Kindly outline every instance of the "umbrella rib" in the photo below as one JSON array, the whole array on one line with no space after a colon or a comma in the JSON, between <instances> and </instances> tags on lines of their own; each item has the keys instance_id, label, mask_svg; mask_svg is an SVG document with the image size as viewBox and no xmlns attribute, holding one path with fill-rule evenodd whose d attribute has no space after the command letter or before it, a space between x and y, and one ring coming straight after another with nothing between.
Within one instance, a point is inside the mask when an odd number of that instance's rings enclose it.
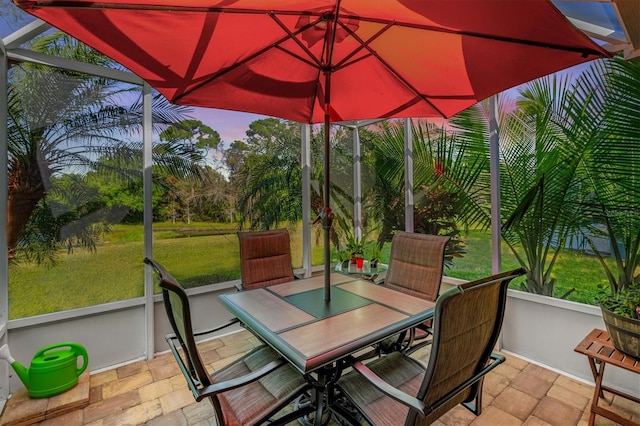
<instances>
[{"instance_id":1,"label":"umbrella rib","mask_svg":"<svg viewBox=\"0 0 640 426\"><path fill-rule=\"evenodd\" d=\"M428 104L442 117L446 117L446 115L423 94L413 85L403 77L396 72L394 68L389 65L383 58L379 56L375 50L370 47L370 43L379 37L390 28L395 25L392 23L387 23L387 25L371 37L366 42L363 40L356 34L348 29L346 29L360 44L359 48L356 49L341 62L342 67L346 66L345 61L357 53L361 49L365 49L373 56L393 75L418 97ZM364 58L360 58L348 64L349 65L355 63Z\"/></svg>"},{"instance_id":2,"label":"umbrella rib","mask_svg":"<svg viewBox=\"0 0 640 426\"><path fill-rule=\"evenodd\" d=\"M314 63L303 57L285 49L280 46L281 44L290 39L294 40L297 43L306 51L312 59L316 59L308 49L301 45L296 36L302 32L316 24L318 21L313 22L303 26L294 32L289 31L273 14L269 14L275 22L279 24L287 34L280 39L238 62L213 74L209 77L201 80L198 84L192 86L189 90L182 92L179 96L175 96L172 100L173 102L178 101L185 96L205 85L252 60L273 48L277 48L306 63L314 67L318 67L320 63Z\"/></svg>"},{"instance_id":3,"label":"umbrella rib","mask_svg":"<svg viewBox=\"0 0 640 426\"><path fill-rule=\"evenodd\" d=\"M390 22L376 33L369 38L366 42L354 33L348 26L344 24L340 21L340 26L352 36L356 40L361 44L349 54L347 55L339 62L334 66L336 70L337 69L342 68L344 64L348 62L348 60L354 56L360 51L365 49L372 51L366 47L372 42L378 38L390 28L394 25ZM360 58L356 60L347 64L350 65L360 60Z\"/></svg>"},{"instance_id":4,"label":"umbrella rib","mask_svg":"<svg viewBox=\"0 0 640 426\"><path fill-rule=\"evenodd\" d=\"M317 67L321 67L321 60L315 57L311 51L296 37L299 34L314 26L321 21L322 17L301 27L295 32L291 32L284 24L281 20L277 18L274 14L270 13L270 17L282 28L285 33L289 35L289 39L293 41L304 51L309 55L313 62L304 59L300 56L288 51L282 47L278 46L281 42L275 44L274 46L278 47L282 50L289 53L293 56L298 58ZM281 41L284 42L286 39Z\"/></svg>"},{"instance_id":5,"label":"umbrella rib","mask_svg":"<svg viewBox=\"0 0 640 426\"><path fill-rule=\"evenodd\" d=\"M279 20L275 14L269 14L272 18L286 33L290 35L289 39L293 40L302 50L308 54L312 61L307 60L301 56L294 53L279 46L274 46L296 58L315 67L318 71L315 79L316 83L316 88L314 91L314 96L310 103L310 113L309 117L313 117L313 113L315 105L315 102L320 84L320 72L323 70L328 70L328 67L323 66L321 59L315 57L313 54L296 36L306 30L318 24L323 19L327 18L326 14L319 15L318 19L302 27L294 33L291 32L281 20ZM324 46L323 48L322 56L324 56Z\"/></svg>"},{"instance_id":6,"label":"umbrella rib","mask_svg":"<svg viewBox=\"0 0 640 426\"><path fill-rule=\"evenodd\" d=\"M393 21L394 26L404 27L463 36L490 40L521 45L525 45L548 48L557 50L568 51L589 55L602 56L601 52L594 49L568 46L561 44L522 39L497 35L479 33L475 32L451 29L442 27L436 27L429 25L425 25L403 22ZM388 24L390 21L386 19L378 19L355 15L342 15L341 18L356 19L363 21L380 24Z\"/></svg>"},{"instance_id":7,"label":"umbrella rib","mask_svg":"<svg viewBox=\"0 0 640 426\"><path fill-rule=\"evenodd\" d=\"M347 26L340 22L341 27L351 35L354 39L358 41L360 45L333 67L335 70L352 65L373 55L391 73L419 98L428 104L442 117L447 116L423 94L418 91L416 87L411 84L404 78L400 75L370 47L370 44L396 24L393 22L387 22L385 26L372 36L366 42L362 39ZM349 62L347 61L363 49L367 50L369 54ZM411 104L415 104L417 100L407 102L407 105ZM463 96L459 97L473 99L473 96ZM390 115L395 111L390 111Z\"/></svg>"},{"instance_id":8,"label":"umbrella rib","mask_svg":"<svg viewBox=\"0 0 640 426\"><path fill-rule=\"evenodd\" d=\"M263 15L268 13L272 13L280 15L290 15L301 16L305 15L314 16L320 16L325 12L319 11L298 11L269 9L268 12L263 9L241 8L217 7L179 6L172 6L132 3L126 4L122 3L116 4L104 2L97 2L83 1L85 2L72 1L42 0L44 1L36 1L29 5L29 8L42 8L71 9L130 10L145 11L189 12L231 14L252 14ZM15 0L19 7L21 3L26 3L26 0Z\"/></svg>"}]
</instances>

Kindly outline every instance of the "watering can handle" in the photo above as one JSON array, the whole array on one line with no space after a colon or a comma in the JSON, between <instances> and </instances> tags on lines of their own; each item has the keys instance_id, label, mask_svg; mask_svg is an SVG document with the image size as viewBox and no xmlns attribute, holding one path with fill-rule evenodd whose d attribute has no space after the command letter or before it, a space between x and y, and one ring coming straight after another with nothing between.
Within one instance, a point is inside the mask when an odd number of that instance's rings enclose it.
<instances>
[{"instance_id":1,"label":"watering can handle","mask_svg":"<svg viewBox=\"0 0 640 426\"><path fill-rule=\"evenodd\" d=\"M83 359L83 363L76 373L78 377L84 372L88 365L88 355L86 349L81 345L77 343L71 342L64 342L47 346L40 349L34 356L33 358L43 356L47 351L63 347L68 347L72 349L76 356L81 356Z\"/></svg>"}]
</instances>

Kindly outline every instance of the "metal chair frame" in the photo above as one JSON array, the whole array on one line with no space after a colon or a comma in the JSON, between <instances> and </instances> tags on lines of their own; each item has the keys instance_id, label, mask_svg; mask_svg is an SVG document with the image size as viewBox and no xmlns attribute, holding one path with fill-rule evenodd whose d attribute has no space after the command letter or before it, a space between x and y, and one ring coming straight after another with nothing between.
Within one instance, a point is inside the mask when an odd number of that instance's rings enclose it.
<instances>
[{"instance_id":1,"label":"metal chair frame","mask_svg":"<svg viewBox=\"0 0 640 426\"><path fill-rule=\"evenodd\" d=\"M243 408L233 404L234 398L226 398L225 393L232 393L244 387L249 386L264 378L272 382L279 380L292 384L292 389L282 398L271 403L266 410L251 418L250 425L268 423L274 425L283 425L312 412L314 408L310 406L293 411L276 419L271 418L297 397L312 391L313 387L305 377L293 369L284 358L268 347L264 345L255 348L240 358L210 374L205 367L196 343L196 337L202 336L220 331L240 321L236 318L206 331L193 332L189 300L184 289L160 263L146 257L144 262L152 266L159 277L167 316L174 332L165 336L170 349L196 401L208 398L212 404L216 415L217 424L232 425L238 424L236 413ZM267 359L262 366L242 375L233 375L233 368L241 363L249 364L259 356ZM253 388L255 392L260 392L264 387L260 385ZM245 400L244 404L251 404L251 400ZM215 377L225 377L219 382Z\"/></svg>"}]
</instances>

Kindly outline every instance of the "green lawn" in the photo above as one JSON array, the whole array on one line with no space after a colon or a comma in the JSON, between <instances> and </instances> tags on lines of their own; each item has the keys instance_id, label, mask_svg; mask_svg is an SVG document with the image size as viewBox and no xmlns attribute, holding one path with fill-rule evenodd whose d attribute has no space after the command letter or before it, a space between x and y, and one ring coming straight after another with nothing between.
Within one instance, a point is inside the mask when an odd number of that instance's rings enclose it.
<instances>
[{"instance_id":1,"label":"green lawn","mask_svg":"<svg viewBox=\"0 0 640 426\"><path fill-rule=\"evenodd\" d=\"M117 225L95 252L78 249L71 254L61 253L57 264L49 268L27 264L11 264L9 270L9 319L15 319L143 296L143 260L144 256L142 227L133 225ZM213 228L209 225L197 224L173 226L166 224L154 225L154 258L160 262L187 288L240 278L238 242L234 225L222 224ZM302 251L301 232L292 232L291 244L293 259L301 259L293 265L301 267ZM322 264L322 247L315 247L312 254L313 264Z\"/></svg>"},{"instance_id":2,"label":"green lawn","mask_svg":"<svg viewBox=\"0 0 640 426\"><path fill-rule=\"evenodd\" d=\"M79 249L71 254L61 253L58 264L49 268L23 264L10 265L9 274L9 319L19 318L143 296L143 255L142 230L140 226L118 225L96 252L92 253ZM198 224L174 226L170 224L154 225L154 258L163 263L186 288L239 278L239 252L235 227L228 225L205 226ZM567 299L591 304L599 283L604 282L605 277L595 258L575 253L567 252L556 263L554 276L558 279L557 294L563 294L575 287ZM454 268L445 270L448 276L472 280L491 273L490 235L472 231L466 238L468 252L464 258L455 260ZM302 249L301 232L293 232L291 240L295 267L301 266ZM507 247L503 245L503 270L518 267ZM314 244L313 263L317 265L322 264L322 248ZM383 261L388 261L389 249L388 243L383 252Z\"/></svg>"},{"instance_id":3,"label":"green lawn","mask_svg":"<svg viewBox=\"0 0 640 426\"><path fill-rule=\"evenodd\" d=\"M566 299L582 303L592 304L598 290L597 285L606 283L606 275L595 257L566 249L559 257L553 269L552 276L557 279L555 294L556 298L569 293ZM446 274L453 277L470 280L480 278L491 273L491 239L489 234L471 230L468 235L463 238L467 244L467 253L462 259L455 259L453 268L445 270ZM520 265L506 244L502 242L502 269L506 270L516 268ZM519 288L519 284L523 279L512 282L511 288Z\"/></svg>"}]
</instances>

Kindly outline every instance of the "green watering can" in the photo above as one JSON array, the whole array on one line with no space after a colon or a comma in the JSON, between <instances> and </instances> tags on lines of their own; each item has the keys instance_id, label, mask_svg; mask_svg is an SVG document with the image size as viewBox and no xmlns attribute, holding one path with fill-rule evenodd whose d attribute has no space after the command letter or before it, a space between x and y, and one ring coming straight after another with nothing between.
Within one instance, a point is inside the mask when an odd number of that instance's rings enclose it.
<instances>
[{"instance_id":1,"label":"green watering can","mask_svg":"<svg viewBox=\"0 0 640 426\"><path fill-rule=\"evenodd\" d=\"M88 364L88 357L86 349L82 346L72 342L65 342L44 347L35 354L28 369L12 358L7 345L0 346L0 358L8 361L29 392L29 396L33 398L47 398L64 392L74 387L78 383L78 378L85 370ZM84 359L81 368L77 367L77 360L79 356Z\"/></svg>"}]
</instances>

